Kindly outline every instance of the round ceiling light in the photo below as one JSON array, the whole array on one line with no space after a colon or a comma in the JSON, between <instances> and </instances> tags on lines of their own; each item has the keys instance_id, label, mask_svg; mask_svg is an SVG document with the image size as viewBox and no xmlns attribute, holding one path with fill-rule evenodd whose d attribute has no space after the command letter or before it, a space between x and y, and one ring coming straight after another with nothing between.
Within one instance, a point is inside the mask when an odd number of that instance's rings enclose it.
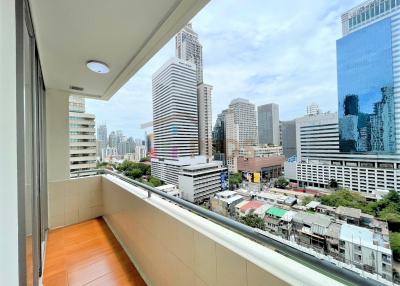
<instances>
[{"instance_id":1,"label":"round ceiling light","mask_svg":"<svg viewBox=\"0 0 400 286\"><path fill-rule=\"evenodd\" d=\"M92 71L96 73L105 74L109 72L110 71L109 67L104 63L99 61L93 60L91 60L86 63L87 67Z\"/></svg>"}]
</instances>

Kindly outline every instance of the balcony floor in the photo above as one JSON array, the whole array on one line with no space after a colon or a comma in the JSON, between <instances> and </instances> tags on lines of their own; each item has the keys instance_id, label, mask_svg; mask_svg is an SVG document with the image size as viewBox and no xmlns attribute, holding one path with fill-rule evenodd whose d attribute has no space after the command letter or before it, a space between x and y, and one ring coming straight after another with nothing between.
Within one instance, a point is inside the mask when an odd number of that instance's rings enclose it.
<instances>
[{"instance_id":1,"label":"balcony floor","mask_svg":"<svg viewBox=\"0 0 400 286\"><path fill-rule=\"evenodd\" d=\"M48 238L43 282L44 286L81 285L135 285L146 285L122 248L102 218L98 218L74 225L50 231Z\"/></svg>"}]
</instances>

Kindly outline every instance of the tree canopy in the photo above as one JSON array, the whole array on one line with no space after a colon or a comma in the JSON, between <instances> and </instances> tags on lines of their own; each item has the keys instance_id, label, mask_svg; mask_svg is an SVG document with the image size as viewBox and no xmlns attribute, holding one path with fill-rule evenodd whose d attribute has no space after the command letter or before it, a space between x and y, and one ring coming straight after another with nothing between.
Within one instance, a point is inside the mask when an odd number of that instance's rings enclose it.
<instances>
[{"instance_id":1,"label":"tree canopy","mask_svg":"<svg viewBox=\"0 0 400 286\"><path fill-rule=\"evenodd\" d=\"M288 186L289 182L286 178L282 177L280 177L274 182L274 186L277 188L285 189Z\"/></svg>"},{"instance_id":2,"label":"tree canopy","mask_svg":"<svg viewBox=\"0 0 400 286\"><path fill-rule=\"evenodd\" d=\"M265 221L261 218L255 214L249 214L245 216L240 218L240 222L254 228L258 228L264 230L265 230Z\"/></svg>"},{"instance_id":3,"label":"tree canopy","mask_svg":"<svg viewBox=\"0 0 400 286\"><path fill-rule=\"evenodd\" d=\"M398 261L400 260L400 233L396 232L390 234L390 243L393 254L393 258Z\"/></svg>"},{"instance_id":4,"label":"tree canopy","mask_svg":"<svg viewBox=\"0 0 400 286\"><path fill-rule=\"evenodd\" d=\"M242 183L242 175L241 173L237 173L235 174L231 174L229 177L229 187L232 189L238 186L238 185Z\"/></svg>"}]
</instances>

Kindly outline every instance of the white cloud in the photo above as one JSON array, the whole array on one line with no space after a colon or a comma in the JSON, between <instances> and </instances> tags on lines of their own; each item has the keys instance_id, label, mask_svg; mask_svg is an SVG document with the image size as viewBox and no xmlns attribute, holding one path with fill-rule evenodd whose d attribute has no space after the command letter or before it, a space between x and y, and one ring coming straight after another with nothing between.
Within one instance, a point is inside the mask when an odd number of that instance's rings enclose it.
<instances>
[{"instance_id":1,"label":"white cloud","mask_svg":"<svg viewBox=\"0 0 400 286\"><path fill-rule=\"evenodd\" d=\"M204 77L206 82L214 86L213 103L213 118L236 97L246 97L257 105L273 102L279 103L281 119L287 120L304 114L305 106L312 102L318 103L323 110L335 111L337 106L336 67L336 41L341 35L340 14L359 3L359 1L327 0L323 1L303 0L294 1L286 0L277 1L253 0L248 1L234 0L219 0L210 2L193 20L193 27L198 33L203 46L204 68ZM140 124L152 120L151 93L151 76L169 57L174 56L174 44L172 40L152 59L108 102L88 101L88 111L95 113L98 123L106 120L109 130L121 129L129 136L141 137L145 131L140 129Z\"/></svg>"}]
</instances>

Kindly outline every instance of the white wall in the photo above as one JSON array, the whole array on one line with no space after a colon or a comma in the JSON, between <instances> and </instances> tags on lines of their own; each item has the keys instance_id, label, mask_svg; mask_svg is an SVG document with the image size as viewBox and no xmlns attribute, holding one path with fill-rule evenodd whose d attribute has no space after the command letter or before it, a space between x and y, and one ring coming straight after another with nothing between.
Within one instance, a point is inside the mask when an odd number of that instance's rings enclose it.
<instances>
[{"instance_id":1,"label":"white wall","mask_svg":"<svg viewBox=\"0 0 400 286\"><path fill-rule=\"evenodd\" d=\"M48 186L49 224L49 228L56 228L77 223L103 215L102 186L101 176L92 176L90 177L86 177L63 180L53 182L49 182Z\"/></svg>"},{"instance_id":2,"label":"white wall","mask_svg":"<svg viewBox=\"0 0 400 286\"><path fill-rule=\"evenodd\" d=\"M0 163L0 227L1 231L0 240L0 285L18 285L19 281L18 272L18 212L17 189L17 164L16 105L16 55L15 4L14 0L0 1L0 106L0 128L1 132L0 149L2 151Z\"/></svg>"},{"instance_id":3,"label":"white wall","mask_svg":"<svg viewBox=\"0 0 400 286\"><path fill-rule=\"evenodd\" d=\"M335 281L240 235L207 220L154 195L149 199L146 191L137 188L110 175L102 177L104 212L106 221L122 244L138 270L148 285L200 286L210 286L214 285L225 286L244 286L319 285L342 285Z\"/></svg>"},{"instance_id":4,"label":"white wall","mask_svg":"<svg viewBox=\"0 0 400 286\"><path fill-rule=\"evenodd\" d=\"M62 91L54 90L46 90L47 103L46 109L47 131L47 160L48 180L49 182L66 180L70 177L69 172L69 95L71 94Z\"/></svg>"}]
</instances>

